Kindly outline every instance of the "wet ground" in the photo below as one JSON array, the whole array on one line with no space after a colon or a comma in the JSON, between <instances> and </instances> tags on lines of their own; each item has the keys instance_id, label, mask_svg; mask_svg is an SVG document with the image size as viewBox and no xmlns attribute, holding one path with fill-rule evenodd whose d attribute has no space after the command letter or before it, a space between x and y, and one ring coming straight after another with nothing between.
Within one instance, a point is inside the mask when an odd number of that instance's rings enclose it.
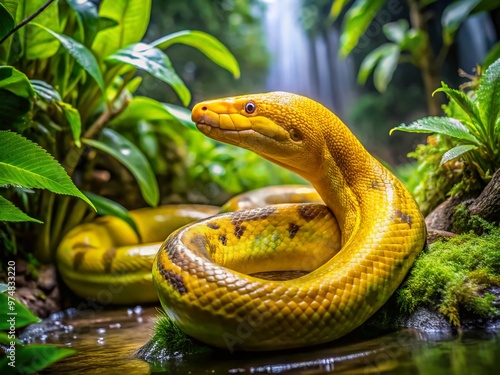
<instances>
[{"instance_id":1,"label":"wet ground","mask_svg":"<svg viewBox=\"0 0 500 375\"><path fill-rule=\"evenodd\" d=\"M402 330L369 337L356 331L344 339L323 346L290 351L267 353L231 353L218 351L172 359L161 364L151 365L133 357L134 352L147 342L151 336L157 312L155 307L136 307L97 312L89 310L81 312L71 310L65 314L54 315L45 326L26 332L22 337L30 342L45 343L55 343L76 349L79 353L55 364L42 373L47 374L148 374L152 373L179 374L321 374L326 373L349 374L468 374L496 374L500 366L500 331L475 331L452 335L424 333L417 330Z\"/></svg>"}]
</instances>

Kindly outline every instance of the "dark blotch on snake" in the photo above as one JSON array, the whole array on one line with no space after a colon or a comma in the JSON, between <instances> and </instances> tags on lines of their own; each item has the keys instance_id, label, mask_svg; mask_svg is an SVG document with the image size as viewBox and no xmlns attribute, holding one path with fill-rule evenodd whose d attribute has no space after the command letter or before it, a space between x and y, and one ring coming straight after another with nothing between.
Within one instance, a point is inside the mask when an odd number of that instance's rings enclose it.
<instances>
[{"instance_id":1,"label":"dark blotch on snake","mask_svg":"<svg viewBox=\"0 0 500 375\"><path fill-rule=\"evenodd\" d=\"M300 226L294 223L289 223L288 231L289 233L289 238L293 239L296 234L300 228Z\"/></svg>"},{"instance_id":2,"label":"dark blotch on snake","mask_svg":"<svg viewBox=\"0 0 500 375\"><path fill-rule=\"evenodd\" d=\"M73 266L74 270L78 270L82 263L84 259L86 252L84 251L80 251L76 253L74 257Z\"/></svg>"},{"instance_id":3,"label":"dark blotch on snake","mask_svg":"<svg viewBox=\"0 0 500 375\"><path fill-rule=\"evenodd\" d=\"M162 257L158 257L157 262L157 267L160 274L163 278L165 280L176 290L182 295L183 294L187 292L187 290L183 280L182 276L177 274L170 270L166 270L163 266L160 259Z\"/></svg>"},{"instance_id":4,"label":"dark blotch on snake","mask_svg":"<svg viewBox=\"0 0 500 375\"><path fill-rule=\"evenodd\" d=\"M220 229L220 226L216 224L210 223L210 222L206 224L207 226L208 227L215 230Z\"/></svg>"},{"instance_id":5,"label":"dark blotch on snake","mask_svg":"<svg viewBox=\"0 0 500 375\"><path fill-rule=\"evenodd\" d=\"M310 204L303 204L305 205L301 205L298 212L301 217L308 222L314 219L320 212L319 207L318 205Z\"/></svg>"},{"instance_id":6,"label":"dark blotch on snake","mask_svg":"<svg viewBox=\"0 0 500 375\"><path fill-rule=\"evenodd\" d=\"M222 245L226 246L227 241L227 237L224 235L219 235L218 239L222 244Z\"/></svg>"},{"instance_id":7,"label":"dark blotch on snake","mask_svg":"<svg viewBox=\"0 0 500 375\"><path fill-rule=\"evenodd\" d=\"M113 260L116 255L116 248L110 248L103 254L102 261L104 265L105 271L106 273L110 273L111 271L112 264Z\"/></svg>"}]
</instances>

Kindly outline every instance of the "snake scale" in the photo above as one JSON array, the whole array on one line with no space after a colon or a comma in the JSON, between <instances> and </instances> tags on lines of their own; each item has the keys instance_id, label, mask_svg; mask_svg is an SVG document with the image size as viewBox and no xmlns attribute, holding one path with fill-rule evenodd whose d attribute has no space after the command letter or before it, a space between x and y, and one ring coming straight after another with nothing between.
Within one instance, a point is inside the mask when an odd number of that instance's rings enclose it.
<instances>
[{"instance_id":1,"label":"snake scale","mask_svg":"<svg viewBox=\"0 0 500 375\"><path fill-rule=\"evenodd\" d=\"M246 148L310 181L325 203L298 203L274 205L212 216L213 212L206 212L206 218L176 230L162 245L153 262L152 278L162 305L169 317L186 333L208 344L232 350L266 350L291 348L324 343L341 337L359 326L384 304L401 282L425 244L426 230L423 218L413 198L403 185L367 151L343 123L329 110L311 99L290 93L274 92L207 101L197 104L192 110L192 118L201 132L216 140ZM85 255L91 241L76 229L59 249L60 268L65 280L71 275L74 287L83 288L77 276L93 261L91 255ZM118 250L111 246L99 256L101 273L113 273L114 266L128 262L119 260ZM151 274L141 276L150 283Z\"/></svg>"}]
</instances>

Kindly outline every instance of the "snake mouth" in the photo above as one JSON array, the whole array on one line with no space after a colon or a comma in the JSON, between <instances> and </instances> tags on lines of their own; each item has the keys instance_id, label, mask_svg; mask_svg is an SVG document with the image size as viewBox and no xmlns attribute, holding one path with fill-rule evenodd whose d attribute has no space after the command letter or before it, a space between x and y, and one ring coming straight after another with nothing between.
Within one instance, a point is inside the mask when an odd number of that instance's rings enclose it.
<instances>
[{"instance_id":1,"label":"snake mouth","mask_svg":"<svg viewBox=\"0 0 500 375\"><path fill-rule=\"evenodd\" d=\"M192 119L195 123L197 127L203 134L216 139L220 139L229 140L233 142L240 142L240 136L260 136L277 141L282 141L288 138L288 132L284 129L276 124L271 120L263 116L249 117L236 113L218 113L211 110L201 103L193 107L192 115Z\"/></svg>"}]
</instances>

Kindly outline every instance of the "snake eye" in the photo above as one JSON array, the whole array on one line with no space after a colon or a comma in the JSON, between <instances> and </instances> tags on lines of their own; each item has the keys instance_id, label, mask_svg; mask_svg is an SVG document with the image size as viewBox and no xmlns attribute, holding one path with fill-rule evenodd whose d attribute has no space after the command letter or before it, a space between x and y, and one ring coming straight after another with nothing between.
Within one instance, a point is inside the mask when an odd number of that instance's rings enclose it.
<instances>
[{"instance_id":1,"label":"snake eye","mask_svg":"<svg viewBox=\"0 0 500 375\"><path fill-rule=\"evenodd\" d=\"M255 103L251 102L249 102L245 104L245 109L246 113L251 114L255 112L256 108L256 107Z\"/></svg>"},{"instance_id":2,"label":"snake eye","mask_svg":"<svg viewBox=\"0 0 500 375\"><path fill-rule=\"evenodd\" d=\"M289 130L290 137L294 142L298 142L302 140L302 134L297 129L293 128Z\"/></svg>"}]
</instances>

